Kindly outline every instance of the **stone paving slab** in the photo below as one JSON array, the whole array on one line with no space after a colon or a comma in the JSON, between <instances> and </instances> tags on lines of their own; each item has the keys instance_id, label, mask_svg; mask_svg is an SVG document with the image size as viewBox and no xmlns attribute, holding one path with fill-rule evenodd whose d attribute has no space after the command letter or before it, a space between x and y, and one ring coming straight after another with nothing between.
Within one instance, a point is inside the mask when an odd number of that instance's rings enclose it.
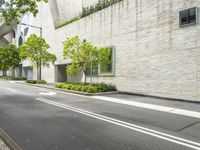
<instances>
[{"instance_id":1,"label":"stone paving slab","mask_svg":"<svg viewBox=\"0 0 200 150\"><path fill-rule=\"evenodd\" d=\"M1 138L0 140L0 150L10 150L10 148L8 148L8 147Z\"/></svg>"},{"instance_id":2,"label":"stone paving slab","mask_svg":"<svg viewBox=\"0 0 200 150\"><path fill-rule=\"evenodd\" d=\"M15 143L16 142L12 140L5 132L5 131L0 128L0 150L23 150Z\"/></svg>"}]
</instances>

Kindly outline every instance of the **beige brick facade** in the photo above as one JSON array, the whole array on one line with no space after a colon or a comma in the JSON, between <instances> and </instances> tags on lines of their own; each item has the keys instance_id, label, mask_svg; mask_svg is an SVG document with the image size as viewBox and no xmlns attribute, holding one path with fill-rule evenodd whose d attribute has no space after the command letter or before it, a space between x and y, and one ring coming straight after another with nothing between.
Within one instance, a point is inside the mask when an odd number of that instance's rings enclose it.
<instances>
[{"instance_id":1,"label":"beige brick facade","mask_svg":"<svg viewBox=\"0 0 200 150\"><path fill-rule=\"evenodd\" d=\"M67 37L77 35L84 39L86 39L96 45L103 46L115 46L116 56L116 72L114 77L98 77L94 78L94 82L106 82L116 84L119 90L129 92L140 93L158 96L163 96L190 99L195 98L200 98L200 23L185 27L179 27L179 11L193 7L198 7L200 10L200 0L125 0L124 1L98 12L62 28L56 30L54 24L51 10L48 4L41 4L40 14L34 19L32 19L32 24L43 26L45 38L51 47L50 51L57 54L58 59L56 64L64 64L67 62L62 58L63 43ZM55 69L53 65L52 67L43 69L42 74L42 78L47 80L53 82L55 78ZM200 19L200 11L198 11L198 19ZM35 30L31 30L31 32L35 32Z\"/></svg>"}]
</instances>

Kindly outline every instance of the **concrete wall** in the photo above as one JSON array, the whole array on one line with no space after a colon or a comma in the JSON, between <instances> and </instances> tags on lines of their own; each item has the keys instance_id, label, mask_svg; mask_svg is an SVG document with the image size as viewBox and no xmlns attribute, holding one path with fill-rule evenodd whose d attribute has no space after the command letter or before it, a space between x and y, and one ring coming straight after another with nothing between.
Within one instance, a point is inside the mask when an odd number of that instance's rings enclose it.
<instances>
[{"instance_id":1,"label":"concrete wall","mask_svg":"<svg viewBox=\"0 0 200 150\"><path fill-rule=\"evenodd\" d=\"M96 45L103 46L116 46L116 74L112 77L98 77L93 80L96 82L106 82L116 84L119 90L130 92L134 92L160 96L174 97L179 98L193 98L200 97L200 50L199 52L200 44L200 23L194 25L181 28L179 26L179 11L192 7L200 7L198 0L182 0L181 2L178 0L170 1L172 0L124 0L124 1L89 16L62 28L55 30L49 6L46 4L42 4L42 8L38 17L32 20L32 24L38 25L42 25L44 29L44 36L51 47L50 51L56 54L58 58L56 64L65 64L67 61L62 58L63 43L67 37L70 37L74 35L79 35L81 39L86 39ZM42 78L52 82L55 78L54 73L54 66L49 69L45 68L43 71Z\"/></svg>"},{"instance_id":2,"label":"concrete wall","mask_svg":"<svg viewBox=\"0 0 200 150\"><path fill-rule=\"evenodd\" d=\"M51 13L53 20L55 26L56 26L69 20L75 17L79 16L80 12L81 14L82 8L82 0L63 0L65 1L61 0L51 0L47 3L49 3L49 8L50 6Z\"/></svg>"},{"instance_id":3,"label":"concrete wall","mask_svg":"<svg viewBox=\"0 0 200 150\"><path fill-rule=\"evenodd\" d=\"M92 5L94 5L100 1L98 0L83 0L83 5L84 7L88 7Z\"/></svg>"}]
</instances>

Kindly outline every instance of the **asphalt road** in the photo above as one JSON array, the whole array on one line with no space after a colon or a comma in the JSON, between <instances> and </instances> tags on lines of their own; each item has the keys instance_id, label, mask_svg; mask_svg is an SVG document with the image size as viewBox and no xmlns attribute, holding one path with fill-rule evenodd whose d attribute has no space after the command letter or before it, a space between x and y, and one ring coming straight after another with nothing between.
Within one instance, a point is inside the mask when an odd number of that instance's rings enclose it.
<instances>
[{"instance_id":1,"label":"asphalt road","mask_svg":"<svg viewBox=\"0 0 200 150\"><path fill-rule=\"evenodd\" d=\"M23 150L189 150L193 149L200 150L200 118L174 114L160 111L153 110L131 106L98 100L98 99L62 93L9 82L0 80L0 126ZM169 106L174 105L180 108L191 110L200 111L200 104L195 104L179 102L171 102L165 101L163 106ZM131 101L147 101L140 97L126 98ZM153 99L152 103L162 105L162 100L157 100ZM113 95L113 97L121 97L121 95ZM151 99L147 102L151 103Z\"/></svg>"}]
</instances>

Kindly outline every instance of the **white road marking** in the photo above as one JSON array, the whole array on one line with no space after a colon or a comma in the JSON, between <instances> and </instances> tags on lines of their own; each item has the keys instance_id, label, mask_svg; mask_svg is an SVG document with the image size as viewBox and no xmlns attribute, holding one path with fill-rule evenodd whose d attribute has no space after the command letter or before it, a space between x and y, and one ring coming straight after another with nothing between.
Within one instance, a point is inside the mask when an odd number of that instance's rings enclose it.
<instances>
[{"instance_id":1,"label":"white road marking","mask_svg":"<svg viewBox=\"0 0 200 150\"><path fill-rule=\"evenodd\" d=\"M41 95L47 95L52 96L57 94L58 93L54 92L44 89L39 88L38 90L43 91L43 92L38 93Z\"/></svg>"},{"instance_id":2,"label":"white road marking","mask_svg":"<svg viewBox=\"0 0 200 150\"><path fill-rule=\"evenodd\" d=\"M143 103L139 102L131 101L120 99L108 97L100 96L93 96L94 99L97 99L110 102L121 104L137 107L148 109L159 111L170 113L176 114L179 115L187 116L191 117L200 118L200 112L192 111L181 109L170 107L163 106L151 104Z\"/></svg>"},{"instance_id":3,"label":"white road marking","mask_svg":"<svg viewBox=\"0 0 200 150\"><path fill-rule=\"evenodd\" d=\"M197 150L200 150L200 143L199 143L189 140L178 137L164 133L155 130L149 129L144 127L129 123L119 120L101 115L88 111L74 107L67 105L59 103L49 100L42 98L36 98L36 100L52 105L68 110L69 110L94 118L117 125L123 127L139 132L145 134L150 135L154 137L168 141L174 143L187 147Z\"/></svg>"},{"instance_id":4,"label":"white road marking","mask_svg":"<svg viewBox=\"0 0 200 150\"><path fill-rule=\"evenodd\" d=\"M45 93L43 92L38 93L41 95L47 95L52 96L57 94L58 93L52 92Z\"/></svg>"},{"instance_id":5,"label":"white road marking","mask_svg":"<svg viewBox=\"0 0 200 150\"><path fill-rule=\"evenodd\" d=\"M10 83L15 84L17 82L15 81L9 81Z\"/></svg>"},{"instance_id":6,"label":"white road marking","mask_svg":"<svg viewBox=\"0 0 200 150\"><path fill-rule=\"evenodd\" d=\"M61 91L55 90L58 94L59 93L70 95L81 97L88 98L96 100L101 100L115 103L127 105L132 106L148 109L159 111L175 114L185 116L197 118L200 118L200 112L191 111L187 110L181 109L170 107L163 106L150 104L137 102L124 100L123 99L119 99L107 97L101 96L89 96L81 95L73 93L69 93ZM37 88L38 90L38 87L34 87L32 88ZM30 86L28 85L23 85L25 86ZM24 84L20 84L22 85Z\"/></svg>"},{"instance_id":7,"label":"white road marking","mask_svg":"<svg viewBox=\"0 0 200 150\"><path fill-rule=\"evenodd\" d=\"M17 91L13 89L9 88L4 88L7 90L13 93L17 93Z\"/></svg>"}]
</instances>

